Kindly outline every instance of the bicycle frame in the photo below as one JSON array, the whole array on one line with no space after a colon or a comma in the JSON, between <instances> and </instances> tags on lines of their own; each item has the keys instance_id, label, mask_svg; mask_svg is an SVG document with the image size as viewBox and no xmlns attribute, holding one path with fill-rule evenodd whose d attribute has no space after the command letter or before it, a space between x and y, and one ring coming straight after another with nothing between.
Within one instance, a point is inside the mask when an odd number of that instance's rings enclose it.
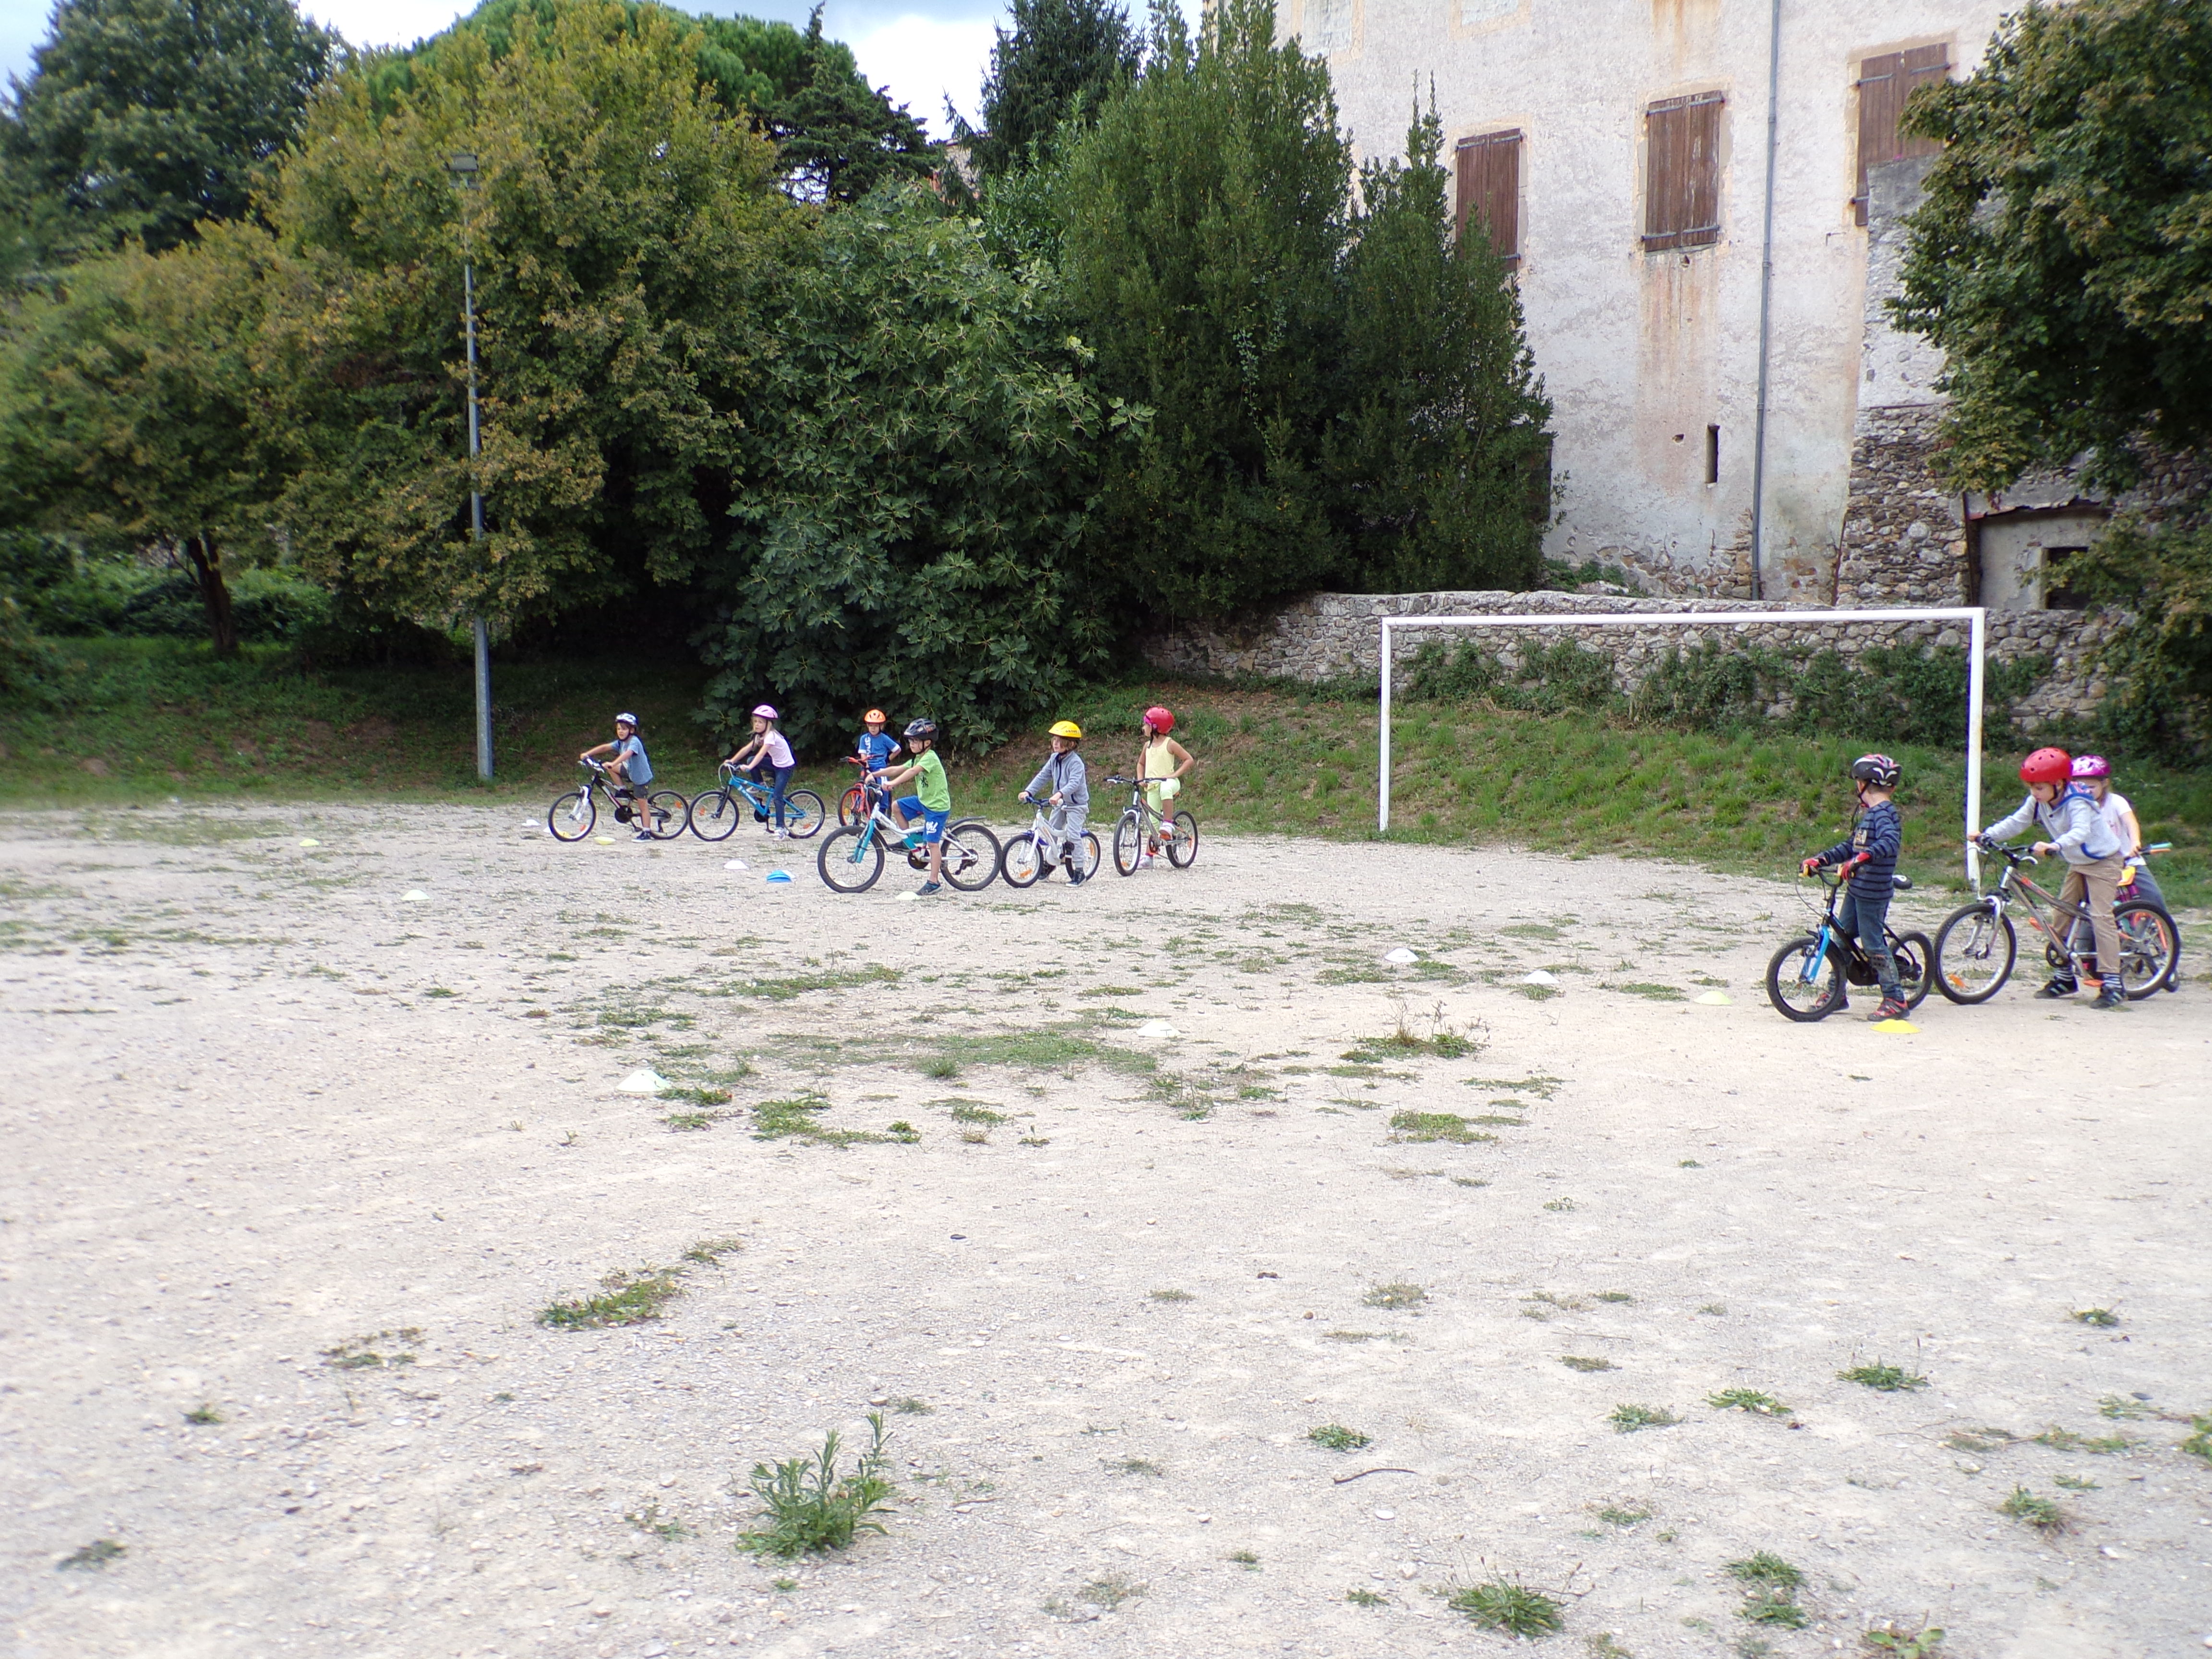
<instances>
[{"instance_id":1,"label":"bicycle frame","mask_svg":"<svg viewBox=\"0 0 2212 1659\"><path fill-rule=\"evenodd\" d=\"M2054 948L2062 952L2077 972L2084 961L2095 955L2094 944L2088 951L2075 951L2070 943L2078 925L2090 922L2090 913L2087 902L2072 908L2021 872L2021 864L2036 862L2033 854L2014 854L1997 849L2005 858L2006 867L1994 888L1980 896L1994 917L2004 917L2015 891L2031 926ZM2054 921L2063 916L2066 938L2062 939L2044 918L2042 905L2050 905Z\"/></svg>"}]
</instances>

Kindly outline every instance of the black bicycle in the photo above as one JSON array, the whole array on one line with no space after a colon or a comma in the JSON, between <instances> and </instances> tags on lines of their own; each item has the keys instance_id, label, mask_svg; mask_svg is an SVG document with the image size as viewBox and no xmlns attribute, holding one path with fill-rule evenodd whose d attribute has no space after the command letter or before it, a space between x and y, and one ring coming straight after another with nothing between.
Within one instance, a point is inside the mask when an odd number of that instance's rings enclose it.
<instances>
[{"instance_id":1,"label":"black bicycle","mask_svg":"<svg viewBox=\"0 0 2212 1659\"><path fill-rule=\"evenodd\" d=\"M1845 933L1837 922L1837 908L1849 881L1839 868L1814 872L1826 890L1824 908L1814 933L1788 941L1776 952L1767 969L1766 993L1777 1011L1795 1022L1817 1022L1846 1004L1849 985L1866 987L1879 983L1876 969L1856 938ZM1884 934L1897 970L1899 986L1908 1011L1917 1006L1929 992L1934 950L1925 935L1915 931L1900 935L1885 925ZM1901 875L1893 878L1897 890L1911 890L1911 880Z\"/></svg>"}]
</instances>

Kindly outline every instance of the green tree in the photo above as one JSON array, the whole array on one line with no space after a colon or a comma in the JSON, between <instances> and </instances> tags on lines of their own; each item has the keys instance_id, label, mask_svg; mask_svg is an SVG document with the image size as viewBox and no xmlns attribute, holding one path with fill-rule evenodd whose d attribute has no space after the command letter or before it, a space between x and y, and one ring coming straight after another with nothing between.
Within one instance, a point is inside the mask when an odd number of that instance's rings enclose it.
<instances>
[{"instance_id":1,"label":"green tree","mask_svg":"<svg viewBox=\"0 0 2212 1659\"><path fill-rule=\"evenodd\" d=\"M817 3L811 15L799 66L805 78L763 111L764 129L777 143L787 188L802 198L850 204L888 179L925 179L939 167L938 151L918 121L860 76L848 48L822 36L822 6Z\"/></svg>"},{"instance_id":2,"label":"green tree","mask_svg":"<svg viewBox=\"0 0 2212 1659\"><path fill-rule=\"evenodd\" d=\"M1099 539L1130 603L1154 614L1216 614L1320 581L1341 567L1347 544L1331 512L1321 447L1345 384L1344 306L1340 273L1350 235L1350 151L1339 130L1326 64L1275 40L1269 0L1221 0L1194 44L1172 8L1156 8L1145 76L1068 149L1060 182L1065 294L1109 392L1157 411L1144 444L1110 459L1099 509Z\"/></svg>"},{"instance_id":3,"label":"green tree","mask_svg":"<svg viewBox=\"0 0 2212 1659\"><path fill-rule=\"evenodd\" d=\"M1033 157L1048 155L1055 132L1072 118L1088 124L1113 94L1133 80L1142 57L1141 42L1122 8L1112 0L1012 0L1012 30L997 29L989 70L981 88L980 132L956 124L978 170L986 179L1027 167Z\"/></svg>"},{"instance_id":4,"label":"green tree","mask_svg":"<svg viewBox=\"0 0 2212 1659\"><path fill-rule=\"evenodd\" d=\"M1413 115L1405 157L1365 163L1346 272L1346 405L1331 436L1330 468L1349 537L1349 578L1368 591L1532 586L1541 573L1540 538L1547 512L1550 406L1526 343L1516 290L1486 237L1478 234L1455 242L1439 121L1434 111Z\"/></svg>"},{"instance_id":5,"label":"green tree","mask_svg":"<svg viewBox=\"0 0 2212 1659\"><path fill-rule=\"evenodd\" d=\"M16 263L137 236L156 252L185 239L199 221L241 216L269 161L296 136L308 98L340 63L344 47L335 34L301 17L291 0L62 0L54 11L52 36L36 50L29 81L13 80L0 124L0 152L7 161L16 237L34 244Z\"/></svg>"},{"instance_id":6,"label":"green tree","mask_svg":"<svg viewBox=\"0 0 2212 1659\"><path fill-rule=\"evenodd\" d=\"M1084 380L1087 354L1042 304L1042 273L1014 274L992 258L972 222L947 216L927 191L893 183L823 222L818 260L799 273L775 328L780 344L752 419L744 492L736 508L745 534L708 573L724 619L705 636L704 657L715 667L706 710L723 731L737 730L751 704L772 697L801 744L842 740L859 710L872 703L938 718L957 741L988 741L1036 709L1073 674L1101 667L1111 633L1081 589L1087 499L1100 459L1141 426L1141 415L1104 401Z\"/></svg>"}]
</instances>

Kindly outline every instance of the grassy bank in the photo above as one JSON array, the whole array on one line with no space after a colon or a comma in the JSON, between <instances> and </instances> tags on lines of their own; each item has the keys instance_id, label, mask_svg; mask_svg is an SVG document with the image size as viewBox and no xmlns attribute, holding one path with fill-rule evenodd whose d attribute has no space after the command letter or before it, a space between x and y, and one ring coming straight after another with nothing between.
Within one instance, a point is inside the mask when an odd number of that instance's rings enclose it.
<instances>
[{"instance_id":1,"label":"grassy bank","mask_svg":"<svg viewBox=\"0 0 2212 1659\"><path fill-rule=\"evenodd\" d=\"M0 804L122 805L175 797L252 801L305 798L548 799L573 780L576 750L605 738L617 708L641 714L659 777L689 793L712 781L715 754L691 718L704 675L690 663L583 659L500 666L495 676L499 781L485 787L474 779L471 689L465 667L288 673L274 654L220 664L197 646L146 641L68 641L75 697L59 715L0 702ZM1610 726L1593 717L1524 715L1476 705L1410 703L1395 717L1392 838L1440 843L1503 842L1565 853L1674 856L1725 870L1775 873L1841 835L1851 803L1843 769L1864 748L1889 747L1905 763L1909 870L1924 878L1953 874L1963 757L1887 743L1879 732L1819 738L1749 733L1718 735ZM1173 706L1200 769L1183 802L1209 827L1364 838L1375 833L1376 738L1373 698L1268 688L1137 683L1085 690L1064 711L1085 726L1093 780L1133 767L1138 711L1156 700ZM2212 775L2122 765L2122 781L2154 837L2178 843L2157 869L2173 902L2212 902ZM953 767L956 805L1010 821L1021 815L1013 798L1047 750L1042 730ZM2010 754L1991 754L1984 819L2016 804ZM805 768L805 780L830 796L849 779L835 763ZM1094 817L1110 821L1122 799L1094 781Z\"/></svg>"}]
</instances>

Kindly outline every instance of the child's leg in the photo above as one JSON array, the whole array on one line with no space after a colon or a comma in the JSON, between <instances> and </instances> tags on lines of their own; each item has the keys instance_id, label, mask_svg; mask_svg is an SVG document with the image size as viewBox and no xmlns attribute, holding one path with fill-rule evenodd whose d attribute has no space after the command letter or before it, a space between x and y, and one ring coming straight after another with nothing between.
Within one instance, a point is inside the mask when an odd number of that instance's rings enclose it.
<instances>
[{"instance_id":1,"label":"child's leg","mask_svg":"<svg viewBox=\"0 0 2212 1659\"><path fill-rule=\"evenodd\" d=\"M787 787L796 768L775 768L771 797L771 805L775 827L779 830L785 828L785 803Z\"/></svg>"},{"instance_id":2,"label":"child's leg","mask_svg":"<svg viewBox=\"0 0 2212 1659\"><path fill-rule=\"evenodd\" d=\"M2092 864L2073 866L2062 890L2062 902L2073 903L2086 893L2100 977L2117 983L2122 959L2113 910L2114 895L2125 860L2116 854Z\"/></svg>"},{"instance_id":3,"label":"child's leg","mask_svg":"<svg viewBox=\"0 0 2212 1659\"><path fill-rule=\"evenodd\" d=\"M1884 1001L1903 1001L1896 966L1884 934L1888 899L1868 901L1855 895L1849 896L1855 903L1855 919L1860 946L1875 969Z\"/></svg>"}]
</instances>

